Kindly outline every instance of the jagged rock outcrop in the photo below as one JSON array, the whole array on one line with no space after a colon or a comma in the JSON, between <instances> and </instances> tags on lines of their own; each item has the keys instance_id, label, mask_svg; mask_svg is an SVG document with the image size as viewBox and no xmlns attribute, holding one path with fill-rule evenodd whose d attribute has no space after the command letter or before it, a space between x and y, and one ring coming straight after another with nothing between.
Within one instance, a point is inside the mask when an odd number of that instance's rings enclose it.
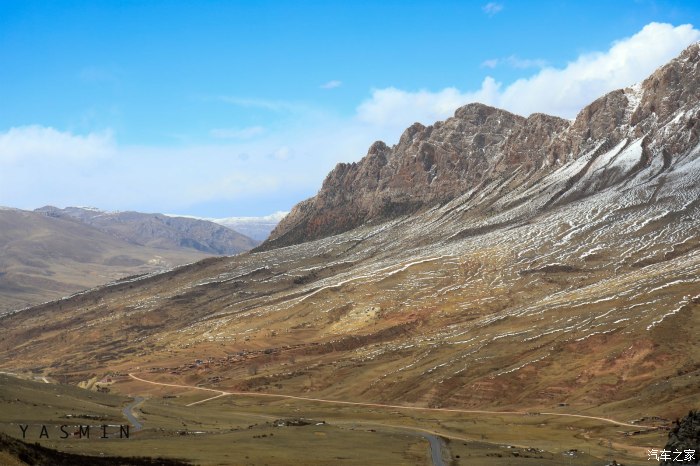
<instances>
[{"instance_id":1,"label":"jagged rock outcrop","mask_svg":"<svg viewBox=\"0 0 700 466\"><path fill-rule=\"evenodd\" d=\"M700 464L700 411L690 411L688 415L678 422L669 434L669 439L663 450L670 452L671 460L662 460L659 466L669 466L683 464ZM692 456L686 453L692 451ZM682 454L674 454L674 452L681 452Z\"/></svg>"},{"instance_id":2,"label":"jagged rock outcrop","mask_svg":"<svg viewBox=\"0 0 700 466\"><path fill-rule=\"evenodd\" d=\"M316 196L297 205L272 233L268 243L284 245L300 242L346 231L369 221L385 219L412 213L426 206L443 203L491 179L509 177L513 166L521 167L518 178L525 179L547 159L553 160L561 155L548 144L550 136L566 129L570 125L566 120L541 114L525 118L506 111L475 103L459 108L454 117L427 127L416 122L403 133L397 145L390 148L380 140L371 146L366 157L359 162L350 164L341 163L327 176L320 191Z\"/></svg>"},{"instance_id":3,"label":"jagged rock outcrop","mask_svg":"<svg viewBox=\"0 0 700 466\"><path fill-rule=\"evenodd\" d=\"M700 128L697 103L700 99L700 44L690 45L679 57L659 69L641 84L602 96L583 109L573 122L543 114L534 114L526 118L499 109L476 103L459 108L453 117L430 126L415 123L405 131L396 145L389 147L384 142L375 142L361 161L349 164L340 163L329 173L317 195L298 204L273 232L263 249L298 243L344 232L368 222L382 221L447 202L468 192L479 200L472 205L473 212L496 214L515 205L497 201L503 192L525 192L566 162L582 159L578 174L568 179L567 184L552 191L550 201L541 207L571 201L621 181L627 176L648 168L650 178L669 167L671 158L682 156L697 145ZM630 160L632 164L610 163L615 158ZM595 170L595 176L587 176L585 185L577 182Z\"/></svg>"}]
</instances>

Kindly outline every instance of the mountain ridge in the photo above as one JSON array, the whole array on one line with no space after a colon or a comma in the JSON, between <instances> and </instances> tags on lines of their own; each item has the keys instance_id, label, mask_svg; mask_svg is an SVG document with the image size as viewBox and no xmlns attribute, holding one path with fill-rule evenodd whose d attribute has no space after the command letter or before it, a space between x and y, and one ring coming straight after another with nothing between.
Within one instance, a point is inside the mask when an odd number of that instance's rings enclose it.
<instances>
[{"instance_id":1,"label":"mountain ridge","mask_svg":"<svg viewBox=\"0 0 700 466\"><path fill-rule=\"evenodd\" d=\"M51 206L46 206L34 210L49 216L74 219L129 242L140 245L158 248L186 248L217 255L232 255L248 250L256 246L258 242L232 229L201 219L171 216L158 213L145 213L130 211L107 212L95 208L69 207L62 209Z\"/></svg>"},{"instance_id":2,"label":"mountain ridge","mask_svg":"<svg viewBox=\"0 0 700 466\"><path fill-rule=\"evenodd\" d=\"M482 162L494 177L470 173L477 184L453 197L461 178L447 178L445 203L422 204L412 213L382 217L373 190L363 197L351 191L330 190L317 201L367 207L359 227L291 244L281 242L232 257L217 257L176 268L167 272L135 277L0 317L0 369L74 383L88 383L110 374L142 374L148 381L224 392L260 392L262 398L278 395L368 404L524 412L528 442L537 448L554 448L550 441L558 428L541 424L552 412L617 419L629 425L671 428L669 420L697 405L700 375L700 144L697 129L700 114L698 48L686 62L683 54L639 85L598 98L572 123L539 116L523 119L477 104L465 110L463 116L503 130L476 138L468 136L493 159L478 155L462 165L479 167ZM376 180L386 166L402 174L430 175L418 157L429 127L412 126L402 142L416 157L391 157L386 145L374 144L371 157L331 179L351 186L359 173L374 173L377 185L384 183L393 199L411 199L398 191L406 179ZM595 447L613 442L627 465L646 462L641 445L662 445L661 432L600 432L598 424L566 424L582 443ZM504 131L528 128L522 135L548 134L550 126L578 125L576 131L563 130L548 146L513 140L513 152L497 152L504 145ZM318 234L329 233L324 221L312 210L306 218L296 214L298 240L309 227ZM498 429L505 437L489 437L498 449L516 442L518 427L501 420ZM110 386L121 393L138 393L144 387L129 379ZM459 434L466 425L462 417L440 425L448 431ZM504 162L506 154L524 167L519 170ZM340 224L339 230L358 223L356 218Z\"/></svg>"},{"instance_id":3,"label":"mountain ridge","mask_svg":"<svg viewBox=\"0 0 700 466\"><path fill-rule=\"evenodd\" d=\"M161 249L134 244L74 219L50 217L40 213L15 209L1 209L0 214L0 282L0 312L23 308L84 290L127 275L152 272L177 265L203 259L207 254L194 250L178 249Z\"/></svg>"},{"instance_id":4,"label":"mountain ridge","mask_svg":"<svg viewBox=\"0 0 700 466\"><path fill-rule=\"evenodd\" d=\"M375 142L359 162L338 164L326 177L317 195L296 205L272 232L262 249L284 246L343 232L367 222L379 222L447 202L470 191L475 195L488 184L508 184L508 188L525 190L562 165L599 149L593 158L627 138L633 141L644 137L638 169L653 162L660 155L663 159L662 166L668 168L669 158L691 148L699 140L697 118L686 118L690 136L685 142L679 136L664 147L654 147L654 134L681 107L698 98L699 79L697 70L700 44L696 43L686 48L679 56L660 68L638 85L613 91L597 99L581 110L574 121L538 113L525 117L479 103L468 104L458 109L453 117L429 126L416 123L404 131L397 144L391 147L380 141ZM614 173L604 173L593 182L597 190L620 180ZM553 195L550 203L555 203L569 188ZM504 209L498 209L490 213L501 213Z\"/></svg>"},{"instance_id":5,"label":"mountain ridge","mask_svg":"<svg viewBox=\"0 0 700 466\"><path fill-rule=\"evenodd\" d=\"M217 218L209 217L201 217L184 215L170 214L164 214L169 217L180 217L204 220L218 224L234 230L260 242L264 241L280 220L289 213L285 211L277 211L271 214L253 217L247 216Z\"/></svg>"},{"instance_id":6,"label":"mountain ridge","mask_svg":"<svg viewBox=\"0 0 700 466\"><path fill-rule=\"evenodd\" d=\"M3 298L0 304L0 312L19 309L65 296L127 276L154 272L203 259L211 255L236 254L253 247L256 242L225 227L208 222L189 219L170 218L159 214L144 214L132 212L105 212L95 208L70 207L63 209L48 206L31 211L0 207L0 294Z\"/></svg>"}]
</instances>

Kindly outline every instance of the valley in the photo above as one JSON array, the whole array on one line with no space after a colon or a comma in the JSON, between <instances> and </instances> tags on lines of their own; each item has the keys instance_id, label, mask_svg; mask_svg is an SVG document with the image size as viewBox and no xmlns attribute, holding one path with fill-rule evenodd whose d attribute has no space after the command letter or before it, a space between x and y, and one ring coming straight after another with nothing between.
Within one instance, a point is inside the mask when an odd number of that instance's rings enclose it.
<instances>
[{"instance_id":1,"label":"valley","mask_svg":"<svg viewBox=\"0 0 700 466\"><path fill-rule=\"evenodd\" d=\"M57 424L61 415L45 397L50 390L69 390L74 403L85 403L84 396L100 396L104 404L91 407L111 422L125 422L124 407L144 425L128 439L129 451L207 464L432 464L435 445L446 464L608 464L648 464L647 450L663 447L674 420L700 404L700 234L700 43L695 43L639 85L609 93L584 108L574 122L538 114L526 118L480 104L465 105L445 122L408 127L395 147L376 142L361 162L337 165L316 196L296 205L260 247L232 257L213 257L157 273L131 277L0 317L0 370L29 379L41 402L12 401L17 385L4 377L2 426L7 430L26 417ZM46 442L53 447L89 454L115 453L124 446L115 439L103 442ZM37 405L13 412L15 402Z\"/></svg>"},{"instance_id":2,"label":"valley","mask_svg":"<svg viewBox=\"0 0 700 466\"><path fill-rule=\"evenodd\" d=\"M0 391L0 400L9 410L6 416L25 419L24 426L32 422L47 425L50 438L42 440L42 444L65 451L96 455L121 455L126 444L131 455L150 455L167 452L166 456L200 464L285 464L302 461L306 464L326 464L337 461L347 464L436 464L429 445L441 443L440 458L447 464L591 464L595 459L608 457L625 458L625 464L644 464L645 452L640 456L641 447L601 441L601 437L618 436L617 432L628 427L581 419L571 421L540 413L454 413L437 411L405 410L395 407L329 404L301 399L271 399L250 394L237 394L200 403L209 395L202 396L202 389L157 385L132 378L115 383L120 391L146 393L146 399L134 410L145 429L130 431L129 438L120 438L114 434L108 439L94 438L103 435L99 423L124 424L114 408L127 402L127 398L64 387L47 389L45 384L26 382L14 383L24 390L22 400L28 405L18 414L12 391L6 388ZM89 439L59 438L59 425L73 426L76 420L98 432ZM664 433L652 430L637 437L635 444L663 442ZM18 426L4 424L2 432L21 438ZM39 434L38 424L27 429L27 441L33 441ZM347 448L354 444L362 444L362 449ZM83 420L81 416L99 420Z\"/></svg>"},{"instance_id":3,"label":"valley","mask_svg":"<svg viewBox=\"0 0 700 466\"><path fill-rule=\"evenodd\" d=\"M60 209L49 206L32 211L0 207L0 310L0 314L60 298L125 277L157 272L215 255L235 254L252 248L259 243L234 231L209 222L180 218L170 218L157 214L144 214L133 212L106 212L90 208L72 208Z\"/></svg>"}]
</instances>

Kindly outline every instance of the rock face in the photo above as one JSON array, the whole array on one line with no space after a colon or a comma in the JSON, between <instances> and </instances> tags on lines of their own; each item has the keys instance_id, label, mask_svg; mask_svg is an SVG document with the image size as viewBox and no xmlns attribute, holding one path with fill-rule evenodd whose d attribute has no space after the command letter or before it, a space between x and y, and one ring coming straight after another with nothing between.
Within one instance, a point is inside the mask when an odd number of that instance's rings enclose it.
<instances>
[{"instance_id":1,"label":"rock face","mask_svg":"<svg viewBox=\"0 0 700 466\"><path fill-rule=\"evenodd\" d=\"M667 460L662 460L659 466L669 466L681 464L696 464L700 463L700 411L692 411L677 424L670 433L668 442L663 449L670 452L683 452L678 461L674 461L676 454L671 454L671 461ZM685 452L693 450L693 459L687 458Z\"/></svg>"},{"instance_id":2,"label":"rock face","mask_svg":"<svg viewBox=\"0 0 700 466\"><path fill-rule=\"evenodd\" d=\"M355 164L340 163L329 173L317 195L298 204L276 228L262 248L270 248L294 244L344 232L368 222L377 222L427 209L464 195L474 198L471 207L473 213L490 214L505 212L513 203L498 202L501 195L508 192L525 192L567 162L581 159L581 165L565 186L551 193L549 201L538 208L571 201L619 182L643 169L650 168L650 178L669 168L673 159L682 156L697 145L700 131L698 104L700 97L700 45L696 43L687 48L680 56L659 69L641 84L605 95L584 108L573 122L542 114L533 114L527 118L481 104L469 104L456 110L454 117L427 127L416 123L405 131L396 145L389 147L383 142L374 143L364 158ZM626 151L630 152L624 158L632 164L612 163L612 158ZM593 167L595 172L583 186L575 186ZM600 157L616 147L617 151L608 161ZM527 202L526 197L520 197L518 203Z\"/></svg>"},{"instance_id":3,"label":"rock face","mask_svg":"<svg viewBox=\"0 0 700 466\"><path fill-rule=\"evenodd\" d=\"M106 212L92 208L70 207L63 209L47 206L36 210L36 211L52 217L75 219L134 244L165 249L190 249L210 254L223 255L231 255L246 251L256 246L258 242L229 228L204 220L180 217L171 217L160 214L151 214L136 212Z\"/></svg>"}]
</instances>

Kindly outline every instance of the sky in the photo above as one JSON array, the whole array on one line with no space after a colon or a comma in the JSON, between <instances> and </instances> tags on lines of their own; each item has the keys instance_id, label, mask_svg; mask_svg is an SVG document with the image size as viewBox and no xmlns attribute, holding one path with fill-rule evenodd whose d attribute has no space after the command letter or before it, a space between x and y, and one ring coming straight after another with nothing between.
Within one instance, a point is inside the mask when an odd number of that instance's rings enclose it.
<instances>
[{"instance_id":1,"label":"sky","mask_svg":"<svg viewBox=\"0 0 700 466\"><path fill-rule=\"evenodd\" d=\"M62 1L0 0L0 205L30 210L42 206L93 206L109 210L163 212L206 217L261 216L289 208L316 193L326 175L337 163L359 161L375 139L394 145L404 129L416 121L427 125L451 116L458 107L478 100L525 116L539 111L572 119L587 104L607 92L637 83L700 38L700 1L621 1L324 1Z\"/></svg>"}]
</instances>

